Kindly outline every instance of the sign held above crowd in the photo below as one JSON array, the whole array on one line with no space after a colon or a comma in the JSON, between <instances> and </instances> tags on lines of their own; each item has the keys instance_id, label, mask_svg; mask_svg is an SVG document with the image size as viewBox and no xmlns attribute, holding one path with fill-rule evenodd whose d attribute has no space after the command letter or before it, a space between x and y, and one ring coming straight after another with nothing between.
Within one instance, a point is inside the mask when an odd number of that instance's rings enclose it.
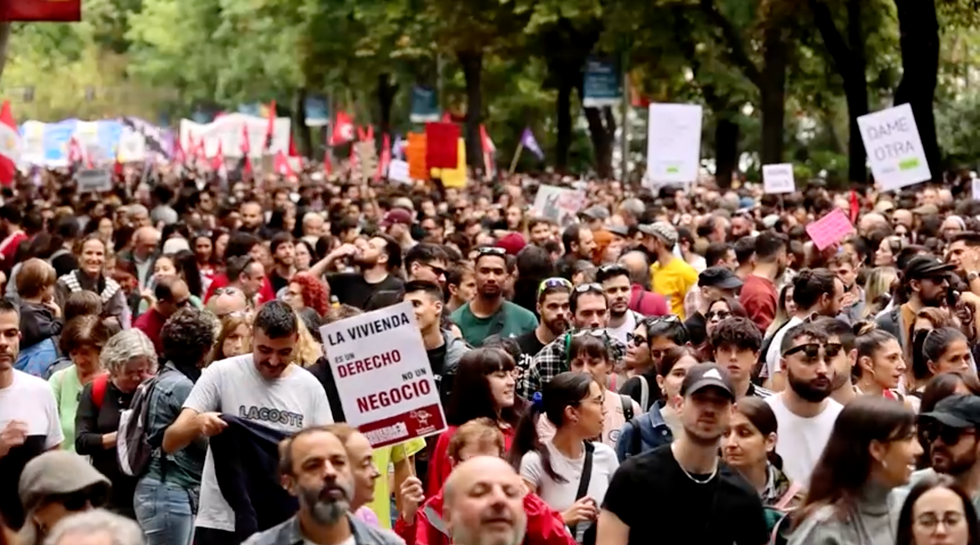
<instances>
[{"instance_id":1,"label":"sign held above crowd","mask_svg":"<svg viewBox=\"0 0 980 545\"><path fill-rule=\"evenodd\" d=\"M647 187L656 188L673 183L691 184L697 180L699 171L703 111L701 105L679 104L651 104L649 108L647 163L647 171L643 182Z\"/></svg>"},{"instance_id":2,"label":"sign held above crowd","mask_svg":"<svg viewBox=\"0 0 980 545\"><path fill-rule=\"evenodd\" d=\"M864 144L867 151L868 161L875 179L883 191L889 191L931 180L932 176L910 104L902 104L888 109L858 117L857 121Z\"/></svg>"}]
</instances>

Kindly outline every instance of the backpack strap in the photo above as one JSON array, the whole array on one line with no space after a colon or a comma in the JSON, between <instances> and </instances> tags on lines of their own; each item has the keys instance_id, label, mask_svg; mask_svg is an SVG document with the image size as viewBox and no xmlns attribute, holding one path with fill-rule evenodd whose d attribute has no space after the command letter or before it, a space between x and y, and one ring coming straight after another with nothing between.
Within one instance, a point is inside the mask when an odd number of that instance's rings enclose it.
<instances>
[{"instance_id":1,"label":"backpack strap","mask_svg":"<svg viewBox=\"0 0 980 545\"><path fill-rule=\"evenodd\" d=\"M797 482L793 482L785 493L773 507L778 510L785 511L797 494L803 489L802 485Z\"/></svg>"},{"instance_id":2,"label":"backpack strap","mask_svg":"<svg viewBox=\"0 0 980 545\"><path fill-rule=\"evenodd\" d=\"M92 398L95 406L100 412L103 405L108 384L109 375L106 372L95 377L92 383Z\"/></svg>"},{"instance_id":3,"label":"backpack strap","mask_svg":"<svg viewBox=\"0 0 980 545\"><path fill-rule=\"evenodd\" d=\"M625 421L629 421L633 420L634 414L632 405L633 401L631 397L629 396L617 394L620 399L623 411Z\"/></svg>"},{"instance_id":4,"label":"backpack strap","mask_svg":"<svg viewBox=\"0 0 980 545\"><path fill-rule=\"evenodd\" d=\"M643 412L649 410L649 384L646 378L641 374L636 376L638 377L641 385L641 394L640 407Z\"/></svg>"}]
</instances>

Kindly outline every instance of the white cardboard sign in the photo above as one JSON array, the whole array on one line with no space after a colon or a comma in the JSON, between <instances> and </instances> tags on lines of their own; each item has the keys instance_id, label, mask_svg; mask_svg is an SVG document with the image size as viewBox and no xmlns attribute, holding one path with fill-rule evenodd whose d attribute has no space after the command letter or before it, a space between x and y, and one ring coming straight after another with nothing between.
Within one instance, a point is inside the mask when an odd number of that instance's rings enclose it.
<instances>
[{"instance_id":1,"label":"white cardboard sign","mask_svg":"<svg viewBox=\"0 0 980 545\"><path fill-rule=\"evenodd\" d=\"M403 303L322 326L320 330L326 353L348 424L362 432L375 448L403 442L413 438L436 434L447 428L437 385L432 373L411 303Z\"/></svg>"},{"instance_id":2,"label":"white cardboard sign","mask_svg":"<svg viewBox=\"0 0 980 545\"><path fill-rule=\"evenodd\" d=\"M764 188L764 192L768 194L778 194L791 193L796 192L793 168L792 164L786 163L764 165L762 169Z\"/></svg>"},{"instance_id":3,"label":"white cardboard sign","mask_svg":"<svg viewBox=\"0 0 980 545\"><path fill-rule=\"evenodd\" d=\"M868 161L875 179L879 183L882 190L889 191L930 180L932 177L910 104L903 104L898 106L859 117L857 120L868 157Z\"/></svg>"},{"instance_id":4,"label":"white cardboard sign","mask_svg":"<svg viewBox=\"0 0 980 545\"><path fill-rule=\"evenodd\" d=\"M701 105L679 104L650 104L649 109L648 132L647 168L644 184L650 187L657 187L672 183L693 183L698 179L702 125L702 109Z\"/></svg>"},{"instance_id":5,"label":"white cardboard sign","mask_svg":"<svg viewBox=\"0 0 980 545\"><path fill-rule=\"evenodd\" d=\"M75 179L78 185L78 193L91 192L104 192L109 191L113 188L112 179L112 172L108 169L82 169L75 173Z\"/></svg>"}]
</instances>

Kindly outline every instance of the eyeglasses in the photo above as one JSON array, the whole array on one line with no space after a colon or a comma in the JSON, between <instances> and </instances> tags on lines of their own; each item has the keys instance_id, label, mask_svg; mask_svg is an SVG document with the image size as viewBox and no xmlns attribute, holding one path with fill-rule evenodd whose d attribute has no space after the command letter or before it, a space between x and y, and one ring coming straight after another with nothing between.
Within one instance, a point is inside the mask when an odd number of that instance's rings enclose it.
<instances>
[{"instance_id":1,"label":"eyeglasses","mask_svg":"<svg viewBox=\"0 0 980 545\"><path fill-rule=\"evenodd\" d=\"M580 294L591 292L604 293L602 286L597 283L588 283L580 284L574 287L574 292Z\"/></svg>"},{"instance_id":2,"label":"eyeglasses","mask_svg":"<svg viewBox=\"0 0 980 545\"><path fill-rule=\"evenodd\" d=\"M552 277L544 280L539 284L538 291L539 298L543 292L550 289L563 288L569 290L573 289L572 283L567 279L559 277Z\"/></svg>"},{"instance_id":3,"label":"eyeglasses","mask_svg":"<svg viewBox=\"0 0 980 545\"><path fill-rule=\"evenodd\" d=\"M731 311L718 310L720 311L711 311L707 313L705 317L707 320L711 320L717 317L719 320L723 320L731 316Z\"/></svg>"},{"instance_id":4,"label":"eyeglasses","mask_svg":"<svg viewBox=\"0 0 980 545\"><path fill-rule=\"evenodd\" d=\"M633 335L630 340L633 346L638 348L646 344L647 339L640 335Z\"/></svg>"},{"instance_id":5,"label":"eyeglasses","mask_svg":"<svg viewBox=\"0 0 980 545\"><path fill-rule=\"evenodd\" d=\"M818 360L822 347L824 355L824 361L827 361L837 356L843 348L843 345L839 343L828 343L824 344L818 343L807 343L787 349L782 355L785 357L802 352L808 361Z\"/></svg>"},{"instance_id":6,"label":"eyeglasses","mask_svg":"<svg viewBox=\"0 0 980 545\"><path fill-rule=\"evenodd\" d=\"M965 513L956 511L947 511L940 517L934 512L923 513L917 517L914 522L917 525L931 533L935 533L940 523L948 530L952 527L956 526L963 522L965 518Z\"/></svg>"},{"instance_id":7,"label":"eyeglasses","mask_svg":"<svg viewBox=\"0 0 980 545\"><path fill-rule=\"evenodd\" d=\"M963 436L977 433L974 428L957 428L950 426L943 425L930 419L926 419L926 423L922 426L922 433L927 442L931 444L941 439L945 446L953 446L959 443Z\"/></svg>"},{"instance_id":8,"label":"eyeglasses","mask_svg":"<svg viewBox=\"0 0 980 545\"><path fill-rule=\"evenodd\" d=\"M438 277L444 276L446 273L445 269L434 265L429 263L419 263L428 268Z\"/></svg>"}]
</instances>

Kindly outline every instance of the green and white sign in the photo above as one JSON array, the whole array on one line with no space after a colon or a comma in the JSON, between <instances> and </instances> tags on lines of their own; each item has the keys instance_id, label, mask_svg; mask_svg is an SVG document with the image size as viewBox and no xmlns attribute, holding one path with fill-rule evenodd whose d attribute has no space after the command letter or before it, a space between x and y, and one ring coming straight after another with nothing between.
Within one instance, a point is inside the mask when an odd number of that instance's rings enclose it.
<instances>
[{"instance_id":1,"label":"green and white sign","mask_svg":"<svg viewBox=\"0 0 980 545\"><path fill-rule=\"evenodd\" d=\"M867 153L869 164L875 179L883 190L890 191L930 180L932 177L910 104L903 104L895 107L859 117L857 121Z\"/></svg>"}]
</instances>

